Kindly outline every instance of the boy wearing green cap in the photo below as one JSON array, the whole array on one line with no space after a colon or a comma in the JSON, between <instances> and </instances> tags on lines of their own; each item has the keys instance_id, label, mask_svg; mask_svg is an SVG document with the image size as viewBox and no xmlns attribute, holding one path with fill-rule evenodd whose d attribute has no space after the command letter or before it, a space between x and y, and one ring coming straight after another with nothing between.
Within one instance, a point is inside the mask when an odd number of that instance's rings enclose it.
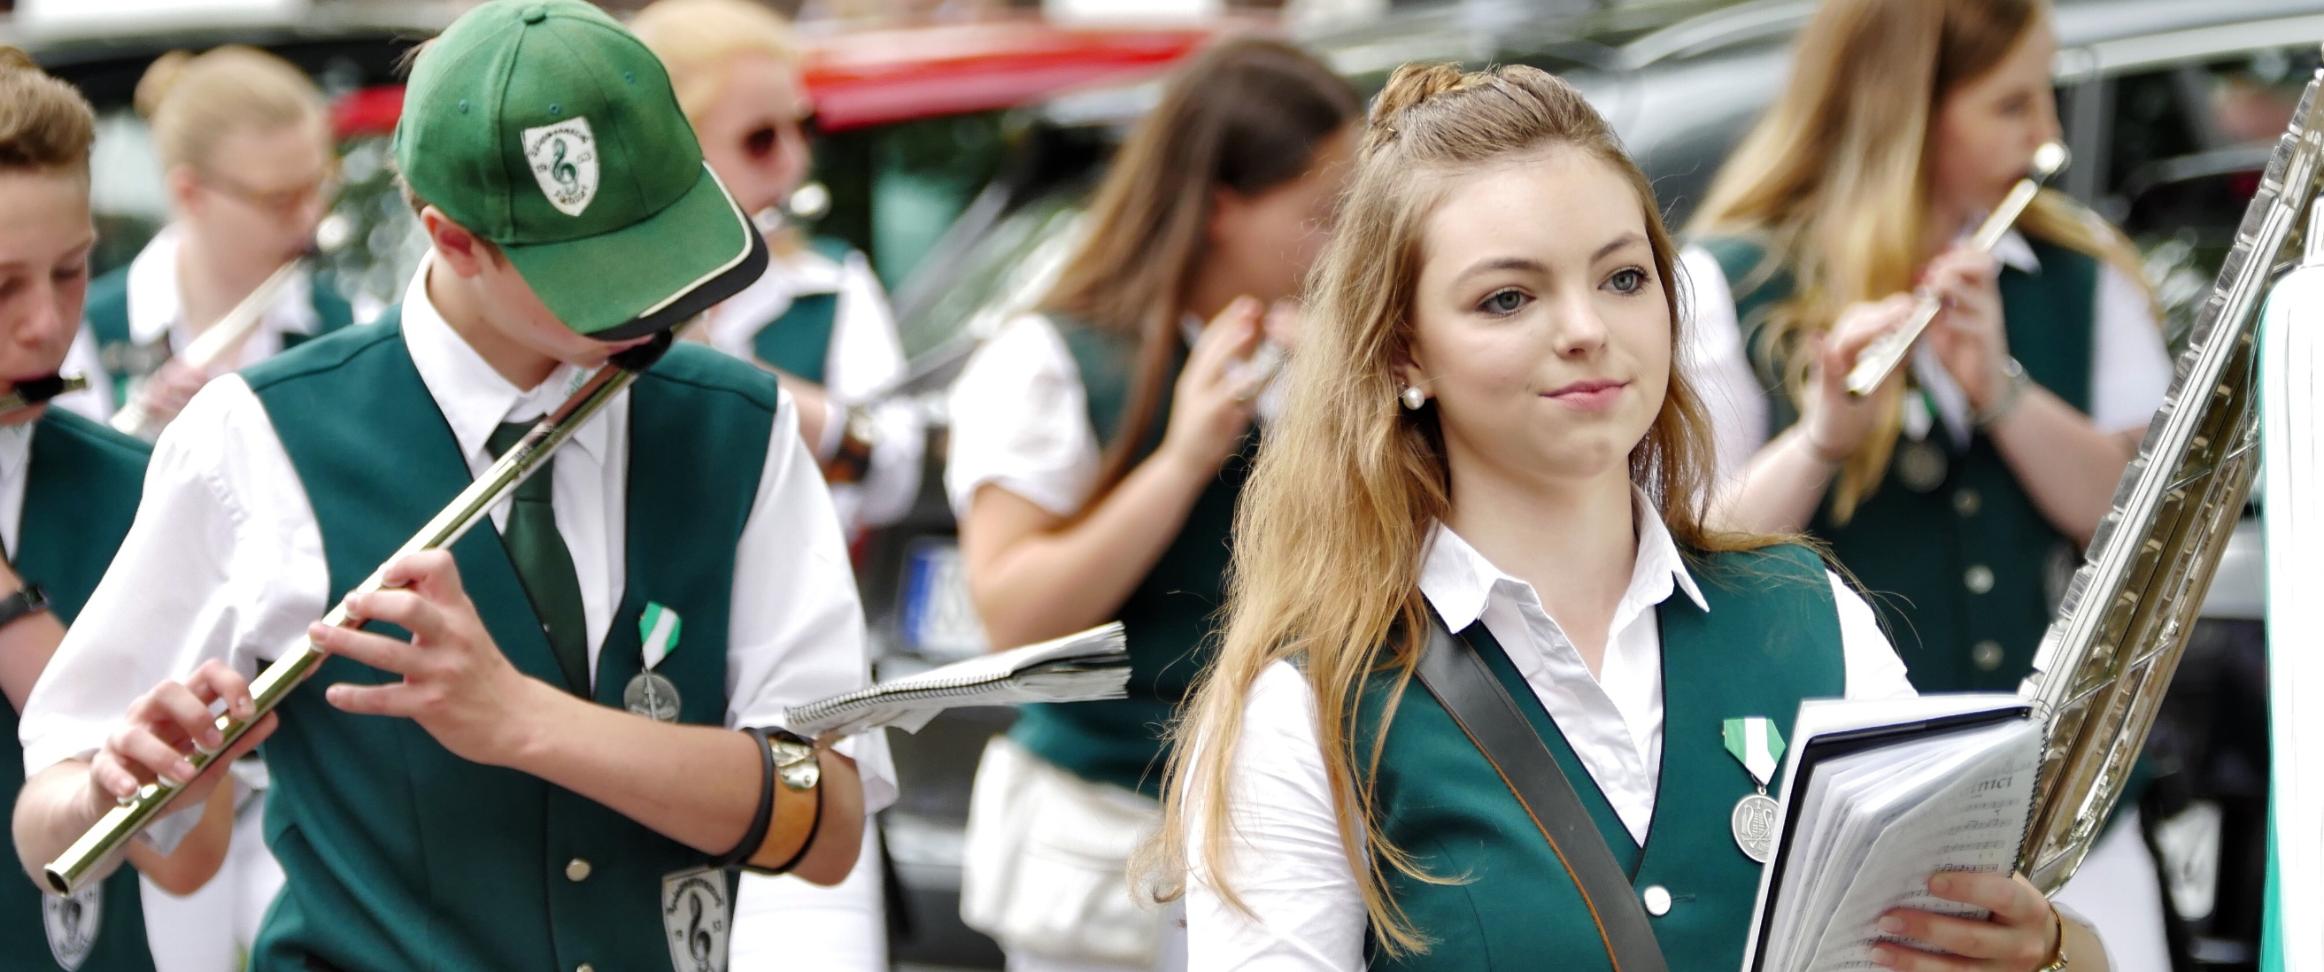
<instances>
[{"instance_id":1,"label":"boy wearing green cap","mask_svg":"<svg viewBox=\"0 0 2324 972\"><path fill-rule=\"evenodd\" d=\"M657 60L612 20L580 0L494 0L463 16L417 58L397 139L397 157L433 246L398 310L207 386L157 445L143 505L118 558L28 705L22 730L32 776L14 815L21 857L35 871L140 782L185 771L180 757L209 734L206 705L245 706L254 670L310 638L332 656L260 728L274 781L266 832L288 880L257 944L256 969L722 969L735 863L836 882L854 861L864 809L893 795L885 746L873 737L818 750L780 730L784 707L865 683L861 613L827 493L771 377L683 342L663 356L477 530L449 549L389 562L390 590L353 599L361 632L312 624L592 370L729 296L764 270L765 248L705 166Z\"/></svg>"}]
</instances>

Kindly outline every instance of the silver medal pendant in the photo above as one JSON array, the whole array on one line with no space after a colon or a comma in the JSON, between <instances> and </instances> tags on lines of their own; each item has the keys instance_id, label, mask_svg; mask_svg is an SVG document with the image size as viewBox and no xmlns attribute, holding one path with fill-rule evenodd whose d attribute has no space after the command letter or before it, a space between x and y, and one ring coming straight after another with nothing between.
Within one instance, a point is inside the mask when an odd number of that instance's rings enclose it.
<instances>
[{"instance_id":1,"label":"silver medal pendant","mask_svg":"<svg viewBox=\"0 0 2324 972\"><path fill-rule=\"evenodd\" d=\"M1924 440L1908 440L1900 444L1895 461L1895 468L1899 481L1910 490L1923 493L1933 492L1941 486L1946 478L1949 461L1943 446L1934 441Z\"/></svg>"},{"instance_id":2,"label":"silver medal pendant","mask_svg":"<svg viewBox=\"0 0 2324 972\"><path fill-rule=\"evenodd\" d=\"M639 673L626 684L623 695L624 706L628 711L665 723L676 723L680 712L681 698L677 688L670 680L656 672L648 670Z\"/></svg>"},{"instance_id":3,"label":"silver medal pendant","mask_svg":"<svg viewBox=\"0 0 2324 972\"><path fill-rule=\"evenodd\" d=\"M1738 848L1748 857L1763 864L1771 860L1779 809L1777 801L1763 793L1752 793L1745 796L1736 804L1731 814L1731 829Z\"/></svg>"}]
</instances>

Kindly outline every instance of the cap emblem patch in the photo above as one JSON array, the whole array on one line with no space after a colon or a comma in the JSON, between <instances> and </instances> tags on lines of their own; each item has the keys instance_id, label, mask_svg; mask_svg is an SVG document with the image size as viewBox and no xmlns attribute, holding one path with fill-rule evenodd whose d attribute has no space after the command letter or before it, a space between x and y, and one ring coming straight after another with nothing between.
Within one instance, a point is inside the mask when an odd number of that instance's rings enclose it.
<instances>
[{"instance_id":1,"label":"cap emblem patch","mask_svg":"<svg viewBox=\"0 0 2324 972\"><path fill-rule=\"evenodd\" d=\"M547 198L556 209L569 216L580 216L594 198L599 182L599 172L593 134L585 117L577 116L554 124L525 129L522 134L522 142L531 171Z\"/></svg>"}]
</instances>

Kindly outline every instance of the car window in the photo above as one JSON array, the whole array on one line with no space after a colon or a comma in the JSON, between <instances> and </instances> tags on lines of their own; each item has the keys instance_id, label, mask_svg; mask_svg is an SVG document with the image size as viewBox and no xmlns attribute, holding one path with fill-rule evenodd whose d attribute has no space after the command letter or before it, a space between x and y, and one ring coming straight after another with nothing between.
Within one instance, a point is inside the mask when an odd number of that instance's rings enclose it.
<instances>
[{"instance_id":1,"label":"car window","mask_svg":"<svg viewBox=\"0 0 2324 972\"><path fill-rule=\"evenodd\" d=\"M2289 123L2304 84L2319 65L2316 49L2304 45L2262 49L2169 64L2118 76L2109 82L2113 110L2106 139L2105 192L2097 208L2118 223L2137 245L2164 315L2166 333L2174 349L2182 346L2225 255L2275 142Z\"/></svg>"},{"instance_id":2,"label":"car window","mask_svg":"<svg viewBox=\"0 0 2324 972\"><path fill-rule=\"evenodd\" d=\"M813 224L814 233L845 239L868 254L884 285L893 290L907 279L943 233L998 169L1003 150L998 111L874 126L825 135L815 142L814 178L829 191L830 209Z\"/></svg>"}]
</instances>

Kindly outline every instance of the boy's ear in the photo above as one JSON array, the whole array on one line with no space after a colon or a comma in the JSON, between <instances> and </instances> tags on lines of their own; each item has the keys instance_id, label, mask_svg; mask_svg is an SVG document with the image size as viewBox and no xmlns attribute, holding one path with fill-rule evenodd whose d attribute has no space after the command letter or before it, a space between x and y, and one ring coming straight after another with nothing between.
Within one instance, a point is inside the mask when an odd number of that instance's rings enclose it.
<instances>
[{"instance_id":1,"label":"boy's ear","mask_svg":"<svg viewBox=\"0 0 2324 972\"><path fill-rule=\"evenodd\" d=\"M497 263L500 258L496 247L456 223L434 206L430 205L422 209L420 217L431 246L438 258L457 275L464 278L473 277L484 270L487 263Z\"/></svg>"}]
</instances>

